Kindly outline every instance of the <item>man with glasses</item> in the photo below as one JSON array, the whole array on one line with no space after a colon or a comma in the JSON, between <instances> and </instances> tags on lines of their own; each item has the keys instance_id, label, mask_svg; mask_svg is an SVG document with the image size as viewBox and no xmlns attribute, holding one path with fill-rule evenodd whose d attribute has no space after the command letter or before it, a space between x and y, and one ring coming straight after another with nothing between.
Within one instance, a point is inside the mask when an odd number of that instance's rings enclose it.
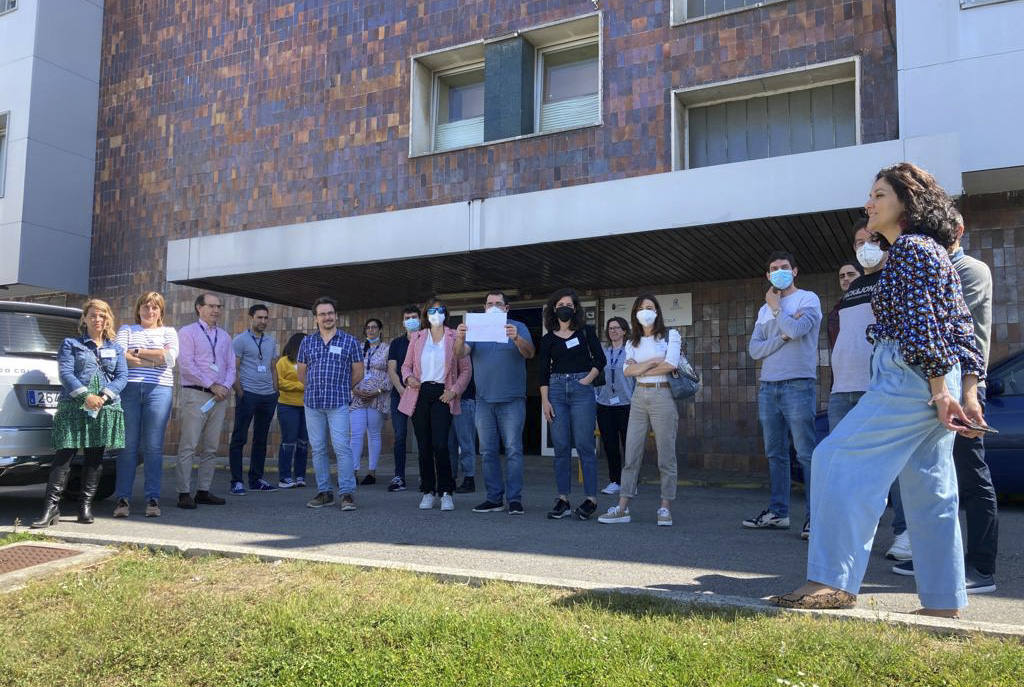
<instances>
[{"instance_id":1,"label":"man with glasses","mask_svg":"<svg viewBox=\"0 0 1024 687\"><path fill-rule=\"evenodd\" d=\"M522 514L523 458L522 437L525 420L526 380L526 360L533 357L535 350L530 334L525 324L509 319L506 326L507 341L503 343L485 342L465 343L468 328L462 323L457 329L455 348L456 357L471 355L476 388L475 421L483 461L484 479L487 495L485 501L474 508L473 512L496 512L504 509L504 500L507 495L509 515ZM485 308L487 312L508 312L507 300L501 290L493 290L486 295ZM507 463L507 479L503 474L499 453L500 441L503 441Z\"/></svg>"},{"instance_id":2,"label":"man with glasses","mask_svg":"<svg viewBox=\"0 0 1024 687\"><path fill-rule=\"evenodd\" d=\"M362 379L364 372L360 348L355 338L337 328L337 304L331 297L320 297L314 302L312 310L315 317L318 331L304 338L297 353L297 376L304 385L304 405L307 430L317 484L317 495L306 504L311 508L319 508L332 504L334 499L330 483L328 437L337 457L337 476L341 510L348 511L355 510L354 495L356 484L350 438L349 407L352 400L352 390Z\"/></svg>"},{"instance_id":3,"label":"man with glasses","mask_svg":"<svg viewBox=\"0 0 1024 687\"><path fill-rule=\"evenodd\" d=\"M231 471L231 494L246 494L242 478L243 451L248 435L250 425L254 423L249 470L249 489L255 491L272 491L277 489L263 478L269 428L277 408L278 388L276 365L278 354L277 342L273 334L265 333L270 319L267 305L259 304L249 307L250 328L234 338L232 344L238 367L234 387L236 402L234 425L229 448L229 460Z\"/></svg>"},{"instance_id":4,"label":"man with glasses","mask_svg":"<svg viewBox=\"0 0 1024 687\"><path fill-rule=\"evenodd\" d=\"M236 363L230 334L217 326L222 312L222 305L218 296L205 292L196 298L194 305L198 321L181 328L178 334L179 344L178 368L181 387L179 395L180 434L176 470L179 508L195 509L198 504L223 505L225 500L212 494L210 490L214 473L214 463L230 394L235 378ZM195 496L191 492L191 478L193 461L198 449L199 463Z\"/></svg>"}]
</instances>

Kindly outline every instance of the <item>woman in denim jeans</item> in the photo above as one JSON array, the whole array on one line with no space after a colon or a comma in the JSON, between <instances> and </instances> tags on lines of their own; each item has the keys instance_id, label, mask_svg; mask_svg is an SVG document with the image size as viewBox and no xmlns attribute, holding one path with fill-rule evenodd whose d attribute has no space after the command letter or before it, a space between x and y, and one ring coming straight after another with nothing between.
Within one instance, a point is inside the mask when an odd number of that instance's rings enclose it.
<instances>
[{"instance_id":1,"label":"woman in denim jeans","mask_svg":"<svg viewBox=\"0 0 1024 687\"><path fill-rule=\"evenodd\" d=\"M544 313L546 333L540 343L541 400L544 417L551 425L551 434L555 450L554 469L558 494L554 505L547 515L548 519L562 519L572 512L568 497L571 486L571 451L575 447L582 463L585 499L574 511L579 520L589 519L597 509L597 475L595 434L596 418L596 400L592 384L606 364L606 358L594 327L585 324L585 314L575 290L567 288L554 292L547 302Z\"/></svg>"},{"instance_id":2,"label":"woman in denim jeans","mask_svg":"<svg viewBox=\"0 0 1024 687\"><path fill-rule=\"evenodd\" d=\"M174 380L173 369L177 358L179 344L176 330L163 324L165 302L161 294L152 291L143 294L135 303L135 324L122 326L118 331L117 342L124 348L128 370L128 381L121 400L125 415L126 434L125 447L117 458L116 503L113 514L115 518L128 518L140 447L144 466L144 494L146 501L145 517L158 517L161 513L159 502L162 484L164 435L171 412Z\"/></svg>"},{"instance_id":3,"label":"woman in denim jeans","mask_svg":"<svg viewBox=\"0 0 1024 687\"><path fill-rule=\"evenodd\" d=\"M281 442L279 450L279 488L306 487L305 478L308 450L308 441L303 402L304 385L298 380L296 360L299 348L306 335L300 332L292 335L286 344L281 355L276 364L279 390L277 413L281 434Z\"/></svg>"},{"instance_id":4,"label":"woman in denim jeans","mask_svg":"<svg viewBox=\"0 0 1024 687\"><path fill-rule=\"evenodd\" d=\"M985 423L977 396L977 383L984 374L984 363L975 343L973 321L962 296L961 284L945 250L956 228L951 201L931 175L910 163L900 163L878 172L866 203L869 229L881 238L890 255L871 298L876 322L867 329L874 344L869 389L813 454L811 531L806 584L789 594L771 598L779 606L803 608L842 608L854 606L867 564L878 519L885 508L888 487L898 475L911 539L921 614L956 618L967 602L963 551L958 518L957 484L952 455L954 435L978 436Z\"/></svg>"},{"instance_id":5,"label":"woman in denim jeans","mask_svg":"<svg viewBox=\"0 0 1024 687\"><path fill-rule=\"evenodd\" d=\"M84 305L81 320L82 336L64 339L58 353L58 368L62 389L57 410L53 420L52 439L55 455L44 498L45 508L42 518L30 524L32 528L45 528L57 524L60 515L59 504L69 477L71 460L80 449L85 451L78 522L88 524L93 522L92 505L102 471L102 458L106 448L123 448L125 435L124 419L119 399L127 381L127 370L123 348L115 342L114 317L110 306L102 300L90 299Z\"/></svg>"}]
</instances>

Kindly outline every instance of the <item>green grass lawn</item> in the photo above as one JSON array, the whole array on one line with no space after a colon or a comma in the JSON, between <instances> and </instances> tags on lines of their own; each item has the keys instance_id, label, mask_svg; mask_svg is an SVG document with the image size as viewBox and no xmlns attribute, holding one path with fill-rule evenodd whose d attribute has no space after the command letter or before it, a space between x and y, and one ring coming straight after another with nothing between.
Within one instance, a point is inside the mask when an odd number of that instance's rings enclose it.
<instances>
[{"instance_id":1,"label":"green grass lawn","mask_svg":"<svg viewBox=\"0 0 1024 687\"><path fill-rule=\"evenodd\" d=\"M942 637L885 624L697 609L638 596L584 593L503 583L474 586L438 582L430 577L395 571L363 571L344 566L308 563L270 563L210 557L198 559L128 550L94 568L36 582L23 590L0 597L0 685L18 687L80 685L420 685L431 687L454 685L613 685L620 687L648 685L1020 685L1024 676L1024 647L1018 642L979 637Z\"/></svg>"}]
</instances>

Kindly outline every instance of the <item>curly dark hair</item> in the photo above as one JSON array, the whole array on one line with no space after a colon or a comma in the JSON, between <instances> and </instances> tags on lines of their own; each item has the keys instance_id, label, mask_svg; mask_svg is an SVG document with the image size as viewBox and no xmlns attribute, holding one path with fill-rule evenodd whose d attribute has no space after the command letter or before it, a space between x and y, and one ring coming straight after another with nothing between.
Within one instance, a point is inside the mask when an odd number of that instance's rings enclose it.
<instances>
[{"instance_id":1,"label":"curly dark hair","mask_svg":"<svg viewBox=\"0 0 1024 687\"><path fill-rule=\"evenodd\" d=\"M629 337L631 333L630 325L626 319L620 316L613 316L607 320L604 333L606 339L610 345L611 340L608 331L609 326L613 323L617 323L623 331L624 339Z\"/></svg>"},{"instance_id":2,"label":"curly dark hair","mask_svg":"<svg viewBox=\"0 0 1024 687\"><path fill-rule=\"evenodd\" d=\"M891 186L904 207L904 223L902 233L928 236L944 247L952 246L956 240L957 224L954 218L955 208L951 198L930 173L909 162L901 162L879 170L874 181L884 180ZM889 249L884 244L882 249Z\"/></svg>"},{"instance_id":3,"label":"curly dark hair","mask_svg":"<svg viewBox=\"0 0 1024 687\"><path fill-rule=\"evenodd\" d=\"M558 290L551 294L544 308L544 324L548 331L555 331L559 329L559 322L555 314L556 303L563 298L567 296L571 297L574 308L574 315L569 324L571 330L582 330L585 324L585 314L579 298L576 292L571 288L564 288Z\"/></svg>"},{"instance_id":4,"label":"curly dark hair","mask_svg":"<svg viewBox=\"0 0 1024 687\"><path fill-rule=\"evenodd\" d=\"M282 353L290 362L295 363L300 346L306 335L300 332L298 332L291 335L284 348Z\"/></svg>"}]
</instances>

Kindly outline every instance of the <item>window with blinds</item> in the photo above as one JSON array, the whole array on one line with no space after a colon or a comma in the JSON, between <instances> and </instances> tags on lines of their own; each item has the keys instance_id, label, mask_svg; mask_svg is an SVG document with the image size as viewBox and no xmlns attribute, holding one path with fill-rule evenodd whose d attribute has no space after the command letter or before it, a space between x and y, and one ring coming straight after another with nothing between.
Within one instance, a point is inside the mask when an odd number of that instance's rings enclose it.
<instances>
[{"instance_id":1,"label":"window with blinds","mask_svg":"<svg viewBox=\"0 0 1024 687\"><path fill-rule=\"evenodd\" d=\"M540 97L539 128L541 132L594 124L600 122L598 44L594 42L579 46L541 51L540 58L541 92Z\"/></svg>"},{"instance_id":2,"label":"window with blinds","mask_svg":"<svg viewBox=\"0 0 1024 687\"><path fill-rule=\"evenodd\" d=\"M856 145L856 104L855 81L841 83L709 105L687 108L688 167L694 168L734 162Z\"/></svg>"},{"instance_id":3,"label":"window with blinds","mask_svg":"<svg viewBox=\"0 0 1024 687\"><path fill-rule=\"evenodd\" d=\"M481 67L452 74L444 75L436 77L436 108L433 150L438 151L479 144L484 141L484 71Z\"/></svg>"},{"instance_id":4,"label":"window with blinds","mask_svg":"<svg viewBox=\"0 0 1024 687\"><path fill-rule=\"evenodd\" d=\"M8 129L9 113L0 113L0 198L4 197L7 144L8 136Z\"/></svg>"},{"instance_id":5,"label":"window with blinds","mask_svg":"<svg viewBox=\"0 0 1024 687\"><path fill-rule=\"evenodd\" d=\"M783 0L673 0L673 11L679 19L690 19L758 6L770 4ZM680 10L684 10L685 14L679 18Z\"/></svg>"}]
</instances>

